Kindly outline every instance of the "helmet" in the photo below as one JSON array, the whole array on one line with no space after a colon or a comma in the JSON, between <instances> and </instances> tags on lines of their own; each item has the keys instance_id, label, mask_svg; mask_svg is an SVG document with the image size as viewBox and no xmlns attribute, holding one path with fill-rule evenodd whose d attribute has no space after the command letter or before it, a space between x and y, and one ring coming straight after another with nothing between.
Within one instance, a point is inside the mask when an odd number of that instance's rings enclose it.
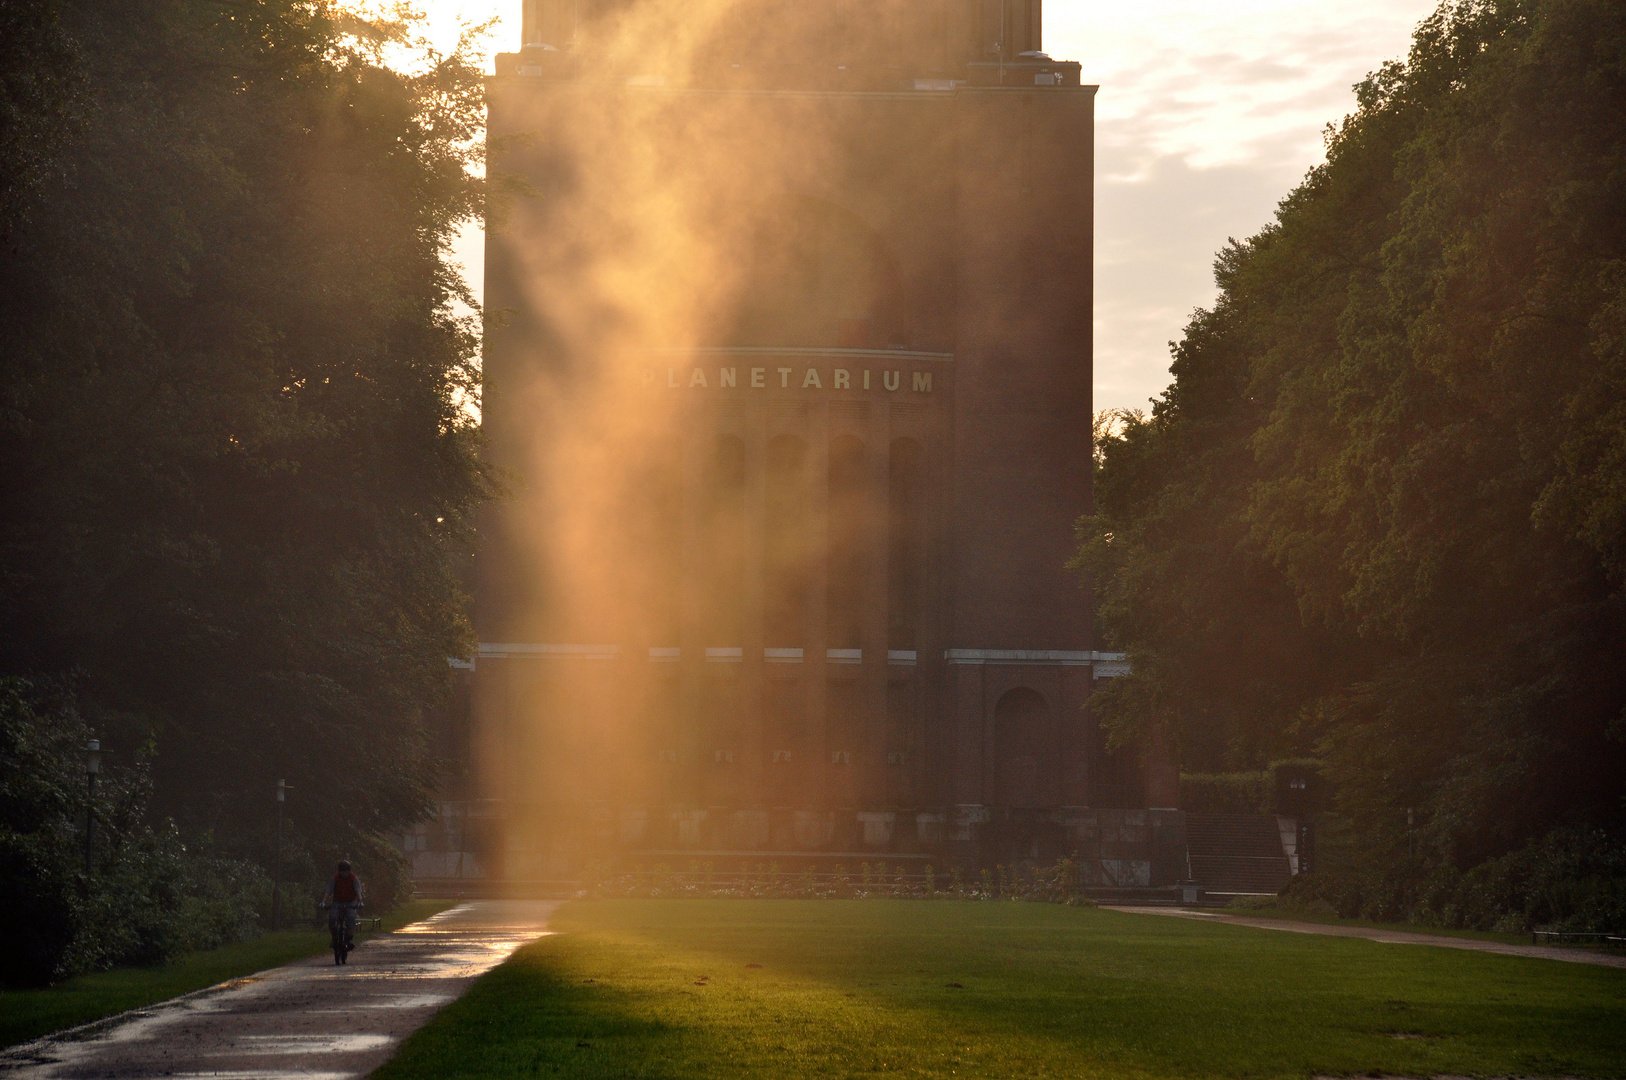
<instances>
[{"instance_id":1,"label":"helmet","mask_svg":"<svg viewBox=\"0 0 1626 1080\"><path fill-rule=\"evenodd\" d=\"M346 860L341 860L338 864L337 868L339 872L348 872L352 869L350 863Z\"/></svg>"}]
</instances>

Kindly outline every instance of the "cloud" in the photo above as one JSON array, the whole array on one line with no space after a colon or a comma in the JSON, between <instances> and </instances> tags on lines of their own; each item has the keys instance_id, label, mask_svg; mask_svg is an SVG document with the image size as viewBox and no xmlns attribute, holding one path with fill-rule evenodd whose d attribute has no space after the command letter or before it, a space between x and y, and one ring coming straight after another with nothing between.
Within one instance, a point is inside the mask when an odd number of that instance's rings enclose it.
<instances>
[{"instance_id":1,"label":"cloud","mask_svg":"<svg viewBox=\"0 0 1626 1080\"><path fill-rule=\"evenodd\" d=\"M1141 406L1167 383L1168 341L1178 337L1195 307L1211 304L1215 294L1212 272L1213 256L1229 237L1251 235L1270 220L1279 199L1300 177L1290 166L1244 163L1197 168L1181 155L1161 155L1119 168L1119 174L1097 182L1096 306L1095 379L1097 408ZM1110 169L1113 157L1139 148L1118 147L1101 156Z\"/></svg>"},{"instance_id":2,"label":"cloud","mask_svg":"<svg viewBox=\"0 0 1626 1080\"><path fill-rule=\"evenodd\" d=\"M1322 129L1354 109L1353 85L1387 60L1404 56L1413 26L1433 8L1429 0L1367 0L1358 9L1332 0L1237 0L1225 5L1201 5L1180 0L1143 0L1132 7L1070 0L1047 0L1045 46L1052 56L1080 60L1086 81L1098 84L1095 376L1097 408L1139 407L1167 386L1170 340L1179 337L1194 308L1213 303L1212 261L1229 237L1250 237L1271 220L1278 203L1323 156Z\"/></svg>"},{"instance_id":3,"label":"cloud","mask_svg":"<svg viewBox=\"0 0 1626 1080\"><path fill-rule=\"evenodd\" d=\"M1269 221L1277 202L1323 157L1322 129L1354 109L1353 85L1387 60L1405 56L1412 29L1435 5L1426 0L1243 0L1217 5L1196 0L1140 0L1132 5L1091 0L1046 0L1045 47L1053 56L1081 61L1086 82L1098 83L1096 398L1098 407L1142 404L1168 383L1167 340L1178 337L1192 309L1213 301L1212 258L1229 236L1249 236ZM425 0L432 34L455 37L456 20L506 16L492 46L509 50L518 38L518 0ZM480 295L481 234L472 228L454 248Z\"/></svg>"}]
</instances>

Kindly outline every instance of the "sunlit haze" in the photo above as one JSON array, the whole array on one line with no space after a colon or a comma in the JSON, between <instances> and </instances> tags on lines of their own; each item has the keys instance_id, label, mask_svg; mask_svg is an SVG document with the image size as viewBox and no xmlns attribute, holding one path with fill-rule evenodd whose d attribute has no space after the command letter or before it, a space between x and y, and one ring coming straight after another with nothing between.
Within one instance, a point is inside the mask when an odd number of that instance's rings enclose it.
<instances>
[{"instance_id":1,"label":"sunlit haze","mask_svg":"<svg viewBox=\"0 0 1626 1080\"><path fill-rule=\"evenodd\" d=\"M1045 9L1044 47L1052 56L1081 61L1084 82L1098 84L1095 382L1096 408L1140 406L1168 384L1168 340L1178 337L1190 311L1213 300L1212 258L1228 237L1251 235L1269 220L1276 203L1322 156L1322 130L1353 109L1352 85L1385 60L1403 57L1414 25L1434 8L1428 0L1374 0L1358 5L1319 0L1249 0L1221 5L1172 0L1109 4L1049 0ZM518 48L519 0L425 0L426 33L443 48L455 42L460 23L500 18L485 46L488 53ZM482 293L482 230L471 227L456 248L477 296Z\"/></svg>"}]
</instances>

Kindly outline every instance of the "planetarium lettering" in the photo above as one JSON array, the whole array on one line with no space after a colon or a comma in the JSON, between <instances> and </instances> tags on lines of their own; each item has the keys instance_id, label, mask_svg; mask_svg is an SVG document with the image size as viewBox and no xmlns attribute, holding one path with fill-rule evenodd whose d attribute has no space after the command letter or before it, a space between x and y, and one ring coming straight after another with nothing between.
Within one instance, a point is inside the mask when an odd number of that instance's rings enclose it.
<instances>
[{"instance_id":1,"label":"planetarium lettering","mask_svg":"<svg viewBox=\"0 0 1626 1080\"><path fill-rule=\"evenodd\" d=\"M875 390L897 391L906 387L912 393L933 393L933 371L914 371L906 373L900 370L829 369L827 373L816 367L801 369L798 377L797 369L789 367L752 367L745 370L745 386L751 389L852 390ZM668 389L740 388L740 367L711 368L693 367L686 376L677 368L666 368L665 384ZM645 386L653 384L659 376L654 369L646 369L644 375Z\"/></svg>"}]
</instances>

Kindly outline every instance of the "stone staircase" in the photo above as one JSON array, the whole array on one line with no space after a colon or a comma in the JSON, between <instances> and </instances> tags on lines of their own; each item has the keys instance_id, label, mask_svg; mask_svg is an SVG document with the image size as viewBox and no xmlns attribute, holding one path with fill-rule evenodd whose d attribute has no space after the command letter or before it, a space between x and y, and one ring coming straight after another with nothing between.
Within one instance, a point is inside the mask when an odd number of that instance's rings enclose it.
<instances>
[{"instance_id":1,"label":"stone staircase","mask_svg":"<svg viewBox=\"0 0 1626 1080\"><path fill-rule=\"evenodd\" d=\"M1210 893L1253 894L1276 893L1292 875L1289 860L1284 850L1277 818L1265 815L1206 814L1187 813L1185 825L1190 877Z\"/></svg>"}]
</instances>

